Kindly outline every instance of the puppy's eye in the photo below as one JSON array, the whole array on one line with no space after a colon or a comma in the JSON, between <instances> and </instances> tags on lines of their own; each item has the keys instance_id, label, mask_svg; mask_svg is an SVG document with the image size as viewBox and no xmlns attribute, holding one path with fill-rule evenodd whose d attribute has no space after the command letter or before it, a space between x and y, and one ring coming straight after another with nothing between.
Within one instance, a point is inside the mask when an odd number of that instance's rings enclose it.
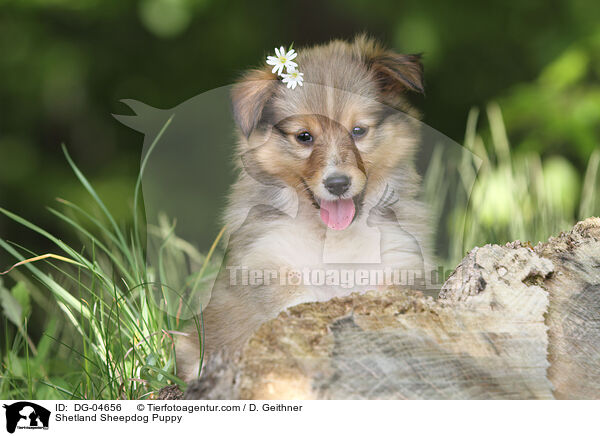
<instances>
[{"instance_id":1,"label":"puppy's eye","mask_svg":"<svg viewBox=\"0 0 600 436\"><path fill-rule=\"evenodd\" d=\"M312 143L313 139L312 135L309 132L305 131L296 135L296 137L297 141L303 144L308 144Z\"/></svg>"},{"instance_id":2,"label":"puppy's eye","mask_svg":"<svg viewBox=\"0 0 600 436\"><path fill-rule=\"evenodd\" d=\"M366 134L368 129L366 127L356 126L352 128L352 136L356 138L359 138L365 135Z\"/></svg>"}]
</instances>

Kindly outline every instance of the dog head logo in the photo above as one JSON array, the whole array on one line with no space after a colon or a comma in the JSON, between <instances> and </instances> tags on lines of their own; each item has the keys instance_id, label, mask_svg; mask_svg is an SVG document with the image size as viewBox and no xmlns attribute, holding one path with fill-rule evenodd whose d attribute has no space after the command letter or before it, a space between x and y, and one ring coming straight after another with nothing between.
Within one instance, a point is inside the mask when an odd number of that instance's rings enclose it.
<instances>
[{"instance_id":1,"label":"dog head logo","mask_svg":"<svg viewBox=\"0 0 600 436\"><path fill-rule=\"evenodd\" d=\"M31 402L19 402L9 405L4 405L6 417L6 426L7 432L11 434L14 433L17 428L22 429L48 429L50 416L51 412L43 407Z\"/></svg>"}]
</instances>

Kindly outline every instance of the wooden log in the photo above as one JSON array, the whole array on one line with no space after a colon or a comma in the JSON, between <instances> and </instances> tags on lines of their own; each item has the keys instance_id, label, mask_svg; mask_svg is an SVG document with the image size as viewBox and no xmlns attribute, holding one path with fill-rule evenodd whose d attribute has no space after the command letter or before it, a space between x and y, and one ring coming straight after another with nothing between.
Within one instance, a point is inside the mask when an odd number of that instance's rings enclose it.
<instances>
[{"instance_id":1,"label":"wooden log","mask_svg":"<svg viewBox=\"0 0 600 436\"><path fill-rule=\"evenodd\" d=\"M551 365L548 371L548 375L555 388L554 393L557 399L600 399L600 219L593 218L579 223L570 231L539 245L536 250L540 255L548 258L555 264L555 270L551 277L544 281L543 285L550 295L550 304L546 320L549 330L549 360Z\"/></svg>"},{"instance_id":2,"label":"wooden log","mask_svg":"<svg viewBox=\"0 0 600 436\"><path fill-rule=\"evenodd\" d=\"M518 241L505 246L491 245L472 249L445 284L436 300L416 292L392 289L292 307L258 328L242 352L233 359L215 355L207 359L202 378L189 386L184 398L227 399L515 399L600 398L600 219L590 219L577 225L573 230L534 248Z\"/></svg>"}]
</instances>

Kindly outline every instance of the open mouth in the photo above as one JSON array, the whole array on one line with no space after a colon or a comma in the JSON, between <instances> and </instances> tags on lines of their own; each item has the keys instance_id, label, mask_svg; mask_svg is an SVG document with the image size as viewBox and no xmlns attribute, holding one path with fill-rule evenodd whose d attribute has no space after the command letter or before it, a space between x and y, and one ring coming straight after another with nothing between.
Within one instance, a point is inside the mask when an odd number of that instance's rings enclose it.
<instances>
[{"instance_id":1,"label":"open mouth","mask_svg":"<svg viewBox=\"0 0 600 436\"><path fill-rule=\"evenodd\" d=\"M348 199L326 200L320 200L320 216L323 222L330 228L336 230L342 230L348 227L352 222L356 214L356 208L353 197Z\"/></svg>"},{"instance_id":2,"label":"open mouth","mask_svg":"<svg viewBox=\"0 0 600 436\"><path fill-rule=\"evenodd\" d=\"M309 194L313 204L316 208L320 210L320 218L328 227L334 230L343 230L350 226L357 215L364 191L357 195L351 198L341 198L333 200L327 200L316 197L310 188L304 182L306 190Z\"/></svg>"}]
</instances>

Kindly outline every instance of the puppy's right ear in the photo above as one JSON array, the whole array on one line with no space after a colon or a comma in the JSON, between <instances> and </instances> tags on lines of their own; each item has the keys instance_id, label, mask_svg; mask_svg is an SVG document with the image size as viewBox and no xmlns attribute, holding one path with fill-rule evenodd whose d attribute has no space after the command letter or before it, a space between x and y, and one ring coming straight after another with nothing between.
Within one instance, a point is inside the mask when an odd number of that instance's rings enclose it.
<instances>
[{"instance_id":1,"label":"puppy's right ear","mask_svg":"<svg viewBox=\"0 0 600 436\"><path fill-rule=\"evenodd\" d=\"M233 87L231 95L234 119L243 134L248 138L261 119L264 108L268 100L273 94L278 81L275 75L269 71L259 70L251 70Z\"/></svg>"}]
</instances>

